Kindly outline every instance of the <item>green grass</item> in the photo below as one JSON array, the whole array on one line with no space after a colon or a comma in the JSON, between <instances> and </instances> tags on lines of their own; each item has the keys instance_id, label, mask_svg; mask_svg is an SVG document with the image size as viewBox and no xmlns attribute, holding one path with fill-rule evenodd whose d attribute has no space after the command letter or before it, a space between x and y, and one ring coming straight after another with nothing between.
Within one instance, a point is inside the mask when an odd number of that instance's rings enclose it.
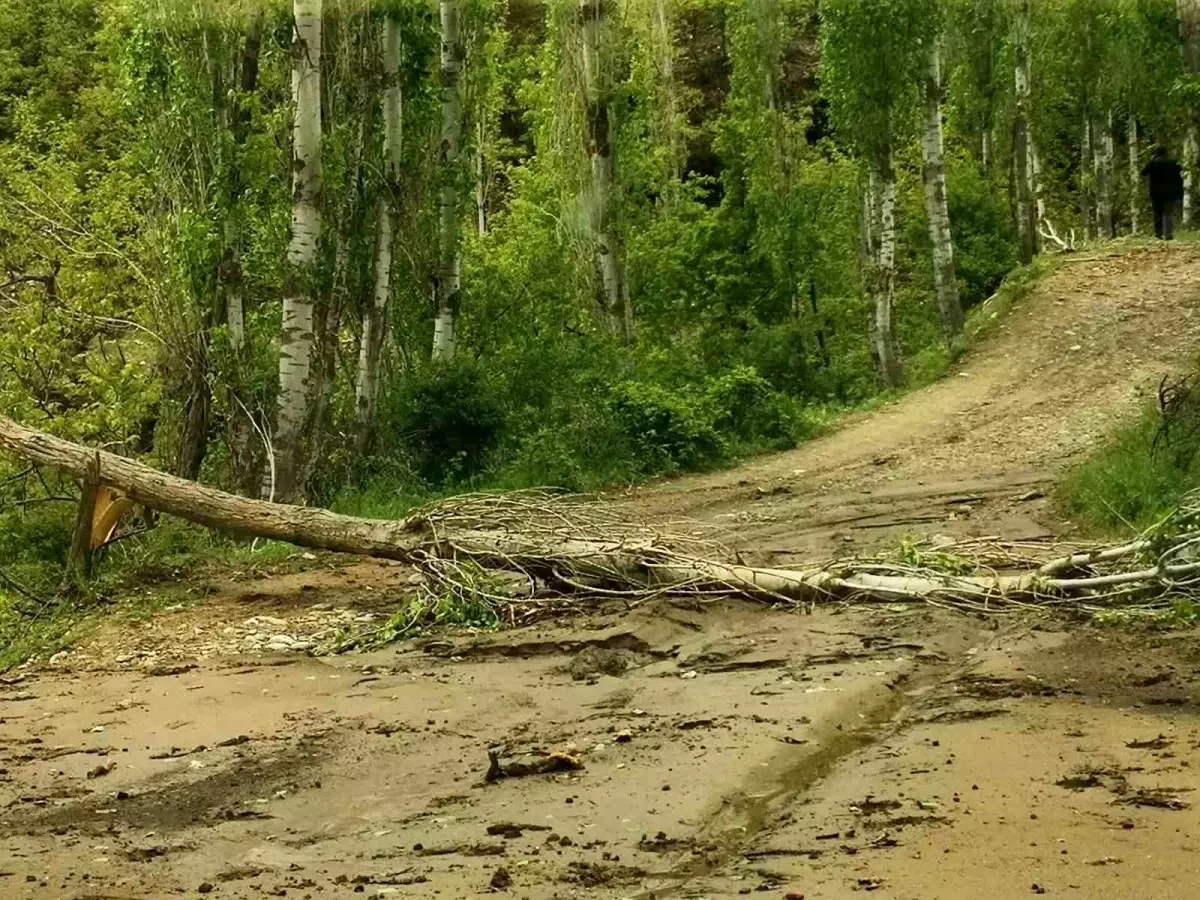
<instances>
[{"instance_id":1,"label":"green grass","mask_svg":"<svg viewBox=\"0 0 1200 900\"><path fill-rule=\"evenodd\" d=\"M1182 467L1173 454L1154 444L1160 420L1157 410L1149 409L1136 421L1119 428L1108 441L1068 474L1059 488L1059 507L1064 515L1082 526L1086 533L1098 536L1122 536L1142 532L1159 522L1176 507L1184 494L1200 485L1200 466L1195 461Z\"/></svg>"}]
</instances>

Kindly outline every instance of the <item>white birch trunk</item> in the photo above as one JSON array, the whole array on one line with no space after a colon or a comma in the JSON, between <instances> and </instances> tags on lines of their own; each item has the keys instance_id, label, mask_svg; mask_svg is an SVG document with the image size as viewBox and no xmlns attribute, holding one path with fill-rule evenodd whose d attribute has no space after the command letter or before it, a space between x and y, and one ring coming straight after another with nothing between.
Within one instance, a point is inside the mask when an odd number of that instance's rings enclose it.
<instances>
[{"instance_id":1,"label":"white birch trunk","mask_svg":"<svg viewBox=\"0 0 1200 900\"><path fill-rule=\"evenodd\" d=\"M1045 198L1042 189L1042 173L1041 158L1035 143L1031 140L1029 149L1030 153L1029 180L1028 191L1033 200L1035 232L1035 248L1041 249L1040 235L1036 234L1036 225L1046 218Z\"/></svg>"},{"instance_id":2,"label":"white birch trunk","mask_svg":"<svg viewBox=\"0 0 1200 900\"><path fill-rule=\"evenodd\" d=\"M240 278L232 277L232 273L224 280L225 302L225 315L231 348L239 359L245 343L245 325L244 304ZM224 239L232 272L240 272L240 233L234 218L237 214L236 210L228 210L224 222Z\"/></svg>"},{"instance_id":3,"label":"white birch trunk","mask_svg":"<svg viewBox=\"0 0 1200 900\"><path fill-rule=\"evenodd\" d=\"M875 259L873 286L873 310L871 326L872 353L880 382L886 387L900 387L904 380L903 364L900 357L894 322L895 278L895 213L896 187L891 145L880 151L874 163L878 168L873 180L878 196L874 202L878 218L877 255Z\"/></svg>"},{"instance_id":4,"label":"white birch trunk","mask_svg":"<svg viewBox=\"0 0 1200 900\"><path fill-rule=\"evenodd\" d=\"M623 297L623 279L619 237L615 229L613 204L614 182L609 109L602 62L602 35L604 20L604 0L580 0L580 18L592 181L588 209L588 224L595 250L599 281L597 311L603 324L613 333L631 337L632 310L625 311L628 298Z\"/></svg>"},{"instance_id":5,"label":"white birch trunk","mask_svg":"<svg viewBox=\"0 0 1200 900\"><path fill-rule=\"evenodd\" d=\"M487 231L488 224L487 207L487 169L485 155L485 130L481 115L476 127L475 184L476 218L476 230L478 235L483 236Z\"/></svg>"},{"instance_id":6,"label":"white birch trunk","mask_svg":"<svg viewBox=\"0 0 1200 900\"><path fill-rule=\"evenodd\" d=\"M679 120L679 104L674 69L675 53L671 13L668 7L668 0L653 0L652 27L655 61L662 94L666 120L665 139L668 149L670 163L671 193L675 194L675 187L681 177L681 170L685 162Z\"/></svg>"},{"instance_id":7,"label":"white birch trunk","mask_svg":"<svg viewBox=\"0 0 1200 900\"><path fill-rule=\"evenodd\" d=\"M939 48L936 39L931 45L929 63L925 87L925 118L922 142L924 194L929 231L932 244L934 288L943 330L947 338L951 339L962 333L964 320L958 291L951 224L947 196L944 159L944 142L941 112L941 81Z\"/></svg>"},{"instance_id":8,"label":"white birch trunk","mask_svg":"<svg viewBox=\"0 0 1200 900\"><path fill-rule=\"evenodd\" d=\"M1103 239L1114 237L1113 220L1113 203L1111 177L1114 152L1112 133L1112 116L1110 112L1102 122L1101 127L1093 131L1093 158L1096 192L1096 204L1097 236Z\"/></svg>"},{"instance_id":9,"label":"white birch trunk","mask_svg":"<svg viewBox=\"0 0 1200 900\"><path fill-rule=\"evenodd\" d=\"M304 486L299 483L307 439L309 396L308 388L314 339L313 316L313 278L321 232L320 197L322 189L321 150L321 98L322 0L294 0L295 36L293 53L292 90L294 109L293 144L293 211L288 257L289 276L283 300L276 435L273 442L276 449L276 500L293 503L303 497Z\"/></svg>"},{"instance_id":10,"label":"white birch trunk","mask_svg":"<svg viewBox=\"0 0 1200 900\"><path fill-rule=\"evenodd\" d=\"M1089 239L1096 235L1095 199L1095 160L1093 149L1092 121L1089 113L1085 110L1082 124L1079 173L1080 183L1079 197L1080 213L1085 233Z\"/></svg>"},{"instance_id":11,"label":"white birch trunk","mask_svg":"<svg viewBox=\"0 0 1200 900\"><path fill-rule=\"evenodd\" d=\"M462 133L460 12L459 0L440 0L442 117L441 140L441 185L439 203L439 253L437 287L437 311L434 326L432 357L435 362L451 361L456 354L460 295L461 267L459 224L459 161Z\"/></svg>"},{"instance_id":12,"label":"white birch trunk","mask_svg":"<svg viewBox=\"0 0 1200 900\"><path fill-rule=\"evenodd\" d=\"M1196 158L1198 151L1197 128L1195 124L1189 124L1184 141L1182 166L1184 185L1184 192L1182 208L1182 223L1184 228L1191 228L1195 223L1196 167Z\"/></svg>"},{"instance_id":13,"label":"white birch trunk","mask_svg":"<svg viewBox=\"0 0 1200 900\"><path fill-rule=\"evenodd\" d=\"M992 160L992 133L990 129L985 129L981 135L981 169L985 178L990 178L991 174Z\"/></svg>"},{"instance_id":14,"label":"white birch trunk","mask_svg":"<svg viewBox=\"0 0 1200 900\"><path fill-rule=\"evenodd\" d=\"M387 311L391 288L397 191L401 153L401 93L399 81L399 24L393 16L387 15L381 26L381 62L386 85L383 100L386 185L376 208L376 250L374 264L373 305L363 313L356 383L356 414L358 431L357 440L359 452L365 452L373 424L382 348L386 337Z\"/></svg>"},{"instance_id":15,"label":"white birch trunk","mask_svg":"<svg viewBox=\"0 0 1200 900\"><path fill-rule=\"evenodd\" d=\"M1135 235L1139 234L1141 221L1140 160L1139 133L1138 123L1136 115L1130 114L1127 123L1128 163L1129 201L1131 233Z\"/></svg>"},{"instance_id":16,"label":"white birch trunk","mask_svg":"<svg viewBox=\"0 0 1200 900\"><path fill-rule=\"evenodd\" d=\"M1184 193L1182 215L1183 227L1194 227L1195 221L1197 155L1200 151L1198 111L1193 108L1186 113L1188 118L1183 149L1184 157L1181 161L1184 179ZM1178 0L1178 14L1183 50L1185 69L1191 76L1200 77L1200 0Z\"/></svg>"},{"instance_id":17,"label":"white birch trunk","mask_svg":"<svg viewBox=\"0 0 1200 900\"><path fill-rule=\"evenodd\" d=\"M1036 250L1036 225L1032 185L1033 181L1032 138L1030 125L1031 107L1030 62L1030 0L1018 0L1014 28L1014 90L1016 107L1013 144L1017 201L1017 219L1021 263L1031 263Z\"/></svg>"}]
</instances>

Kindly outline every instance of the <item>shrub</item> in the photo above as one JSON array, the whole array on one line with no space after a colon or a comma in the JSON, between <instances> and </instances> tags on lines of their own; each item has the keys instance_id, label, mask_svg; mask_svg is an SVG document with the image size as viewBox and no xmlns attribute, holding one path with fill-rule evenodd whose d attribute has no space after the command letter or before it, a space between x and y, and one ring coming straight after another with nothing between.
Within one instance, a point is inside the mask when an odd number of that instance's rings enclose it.
<instances>
[{"instance_id":1,"label":"shrub","mask_svg":"<svg viewBox=\"0 0 1200 900\"><path fill-rule=\"evenodd\" d=\"M777 448L795 445L797 422L794 403L774 389L753 367L739 366L720 376L709 380L706 390L707 399L715 412L715 427L750 445L764 444Z\"/></svg>"},{"instance_id":2,"label":"shrub","mask_svg":"<svg viewBox=\"0 0 1200 900\"><path fill-rule=\"evenodd\" d=\"M482 471L501 436L505 422L505 410L498 391L476 364L464 362L448 365L437 365L412 374L398 385L395 392L380 408L380 439L385 448L390 440L411 459L414 470L429 483L436 484L469 478Z\"/></svg>"},{"instance_id":3,"label":"shrub","mask_svg":"<svg viewBox=\"0 0 1200 900\"><path fill-rule=\"evenodd\" d=\"M660 385L644 382L627 381L617 384L612 390L610 408L619 431L628 442L645 474L666 473L698 467L722 458L725 453L725 445L714 424L714 412L706 399L691 392L673 391Z\"/></svg>"}]
</instances>

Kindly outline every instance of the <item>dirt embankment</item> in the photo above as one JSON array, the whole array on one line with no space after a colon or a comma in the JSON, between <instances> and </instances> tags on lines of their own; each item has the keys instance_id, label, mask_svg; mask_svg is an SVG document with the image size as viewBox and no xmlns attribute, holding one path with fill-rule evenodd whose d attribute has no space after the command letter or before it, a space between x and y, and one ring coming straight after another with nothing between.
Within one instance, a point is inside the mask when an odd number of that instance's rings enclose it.
<instances>
[{"instance_id":1,"label":"dirt embankment","mask_svg":"<svg viewBox=\"0 0 1200 900\"><path fill-rule=\"evenodd\" d=\"M758 556L780 560L818 558L890 539L904 532L976 536L996 533L1014 541L1059 531L1046 497L1057 476L1151 398L1163 376L1189 363L1200 345L1200 251L1189 247L1162 247L1073 257L1019 303L989 338L962 359L950 376L883 409L861 415L833 433L786 453L766 457L730 471L669 482L636 494L632 505L645 513L710 519L728 526L741 546Z\"/></svg>"},{"instance_id":2,"label":"dirt embankment","mask_svg":"<svg viewBox=\"0 0 1200 900\"><path fill-rule=\"evenodd\" d=\"M117 620L51 666L0 679L0 896L124 900L176 897L464 897L489 893L524 898L806 897L1010 900L1030 893L1099 898L1192 898L1200 774L1189 761L1200 744L1200 641L1192 634L1139 637L1043 621L990 621L922 608L821 610L811 616L742 604L649 603L488 638L454 634L358 657L312 659L308 645L363 617L384 615L411 588L403 566L368 563L195 589L208 599L143 622ZM1200 253L1180 247L1068 262L946 380L794 452L757 461L739 470L638 491L628 502L656 516L689 515L730 525L745 550L767 558L829 554L904 530L1027 536L1058 527L1039 493L1195 345ZM489 782L489 747L511 776Z\"/></svg>"}]
</instances>

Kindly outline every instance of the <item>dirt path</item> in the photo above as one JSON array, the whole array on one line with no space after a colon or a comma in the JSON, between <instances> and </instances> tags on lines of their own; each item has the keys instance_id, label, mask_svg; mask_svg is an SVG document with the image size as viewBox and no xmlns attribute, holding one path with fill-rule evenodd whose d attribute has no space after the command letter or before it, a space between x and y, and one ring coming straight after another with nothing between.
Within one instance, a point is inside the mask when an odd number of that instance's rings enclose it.
<instances>
[{"instance_id":1,"label":"dirt path","mask_svg":"<svg viewBox=\"0 0 1200 900\"><path fill-rule=\"evenodd\" d=\"M144 900L172 897L465 897L489 893L522 898L852 898L867 893L908 900L1005 900L1029 894L1170 900L1193 897L1200 772L1189 760L1200 744L1200 640L1193 634L1139 637L1046 621L996 623L922 608L821 610L812 616L742 604L650 604L492 636L449 634L368 655L319 659L308 655L313 642L393 609L411 588L405 568L374 561L335 567L324 558L300 562L305 570L188 587L194 600L145 620L116 617L78 649L0 679L0 897ZM720 474L639 491L630 502L656 515L687 514L726 523L763 556L827 552L903 530L1000 531L1017 538L1055 527L1038 492L1195 345L1200 253L1178 248L1068 263L949 379L801 449ZM487 782L489 747L502 747L501 764L581 766Z\"/></svg>"},{"instance_id":2,"label":"dirt path","mask_svg":"<svg viewBox=\"0 0 1200 900\"><path fill-rule=\"evenodd\" d=\"M749 550L769 557L810 559L885 540L903 532L967 535L1001 534L1015 541L1057 530L1044 496L1058 474L1152 396L1162 376L1186 363L1200 345L1200 251L1187 246L1072 258L1015 307L992 336L960 361L952 375L883 409L859 416L836 432L787 453L766 457L731 471L673 481L639 493L633 504L648 513L710 519L729 526Z\"/></svg>"}]
</instances>

